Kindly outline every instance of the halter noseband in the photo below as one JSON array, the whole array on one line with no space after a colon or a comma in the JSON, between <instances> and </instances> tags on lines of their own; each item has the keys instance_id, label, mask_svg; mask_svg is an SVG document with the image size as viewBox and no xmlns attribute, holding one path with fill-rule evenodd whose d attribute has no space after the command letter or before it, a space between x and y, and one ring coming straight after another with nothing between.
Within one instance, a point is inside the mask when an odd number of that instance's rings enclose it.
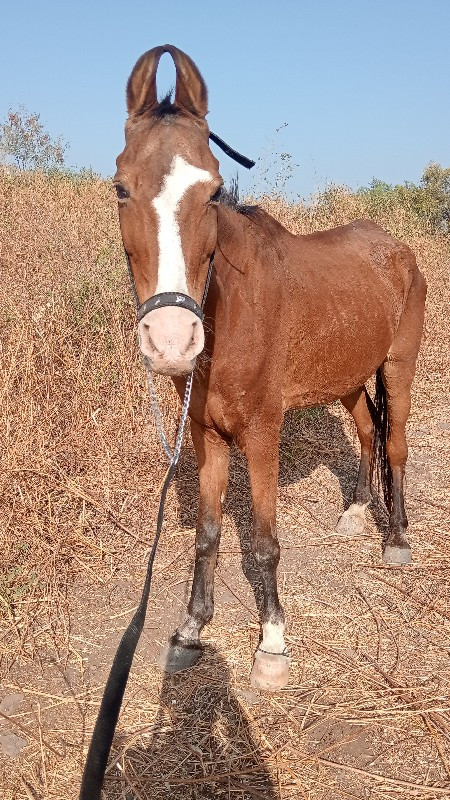
<instances>
[{"instance_id":1,"label":"halter noseband","mask_svg":"<svg viewBox=\"0 0 450 800\"><path fill-rule=\"evenodd\" d=\"M133 293L136 302L138 323L151 311L157 308L173 306L187 309L193 313L203 322L204 318L204 314L203 310L209 288L214 260L215 250L210 257L209 264L201 306L190 296L180 292L169 292L159 293L148 298L144 303L140 304L130 263L128 254L125 250L127 266Z\"/></svg>"},{"instance_id":2,"label":"halter noseband","mask_svg":"<svg viewBox=\"0 0 450 800\"><path fill-rule=\"evenodd\" d=\"M187 295L171 292L166 292L152 296L139 307L137 313L138 322L140 322L146 314L155 309L170 306L181 307L193 312L203 323L204 315L202 309L193 298Z\"/></svg>"}]
</instances>

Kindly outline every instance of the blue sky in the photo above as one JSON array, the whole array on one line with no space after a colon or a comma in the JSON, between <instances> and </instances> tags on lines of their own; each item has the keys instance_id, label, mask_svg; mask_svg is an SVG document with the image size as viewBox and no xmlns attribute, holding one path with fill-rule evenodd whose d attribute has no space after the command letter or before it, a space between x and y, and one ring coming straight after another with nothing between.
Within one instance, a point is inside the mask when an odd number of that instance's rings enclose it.
<instances>
[{"instance_id":1,"label":"blue sky","mask_svg":"<svg viewBox=\"0 0 450 800\"><path fill-rule=\"evenodd\" d=\"M68 164L78 167L89 166L104 175L114 174L115 158L123 146L123 127L126 113L124 94L127 77L140 54L158 44L173 43L188 53L198 65L209 87L209 126L236 149L259 161L251 175L239 168L240 186L261 191L285 163L296 165L287 187L292 195L308 196L332 181L356 187L367 184L374 176L389 182L418 181L430 159L450 167L450 0L279 0L273 3L262 0L214 0L120 1L34 2L18 0L2 6L0 118L21 104L38 113L51 134L69 141ZM162 92L173 83L174 71L168 55L163 58L157 80ZM223 175L228 180L237 167L218 150ZM279 153L290 154L283 163Z\"/></svg>"}]
</instances>

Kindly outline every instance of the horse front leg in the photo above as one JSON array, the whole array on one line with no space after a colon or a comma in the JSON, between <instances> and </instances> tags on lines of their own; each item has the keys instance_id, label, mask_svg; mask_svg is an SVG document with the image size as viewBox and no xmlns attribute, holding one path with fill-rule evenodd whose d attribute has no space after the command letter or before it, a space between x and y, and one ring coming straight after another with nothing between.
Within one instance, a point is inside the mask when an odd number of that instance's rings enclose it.
<instances>
[{"instance_id":1,"label":"horse front leg","mask_svg":"<svg viewBox=\"0 0 450 800\"><path fill-rule=\"evenodd\" d=\"M214 608L213 590L214 586L214 575L220 538L222 515L222 505L227 488L230 452L230 445L215 432L205 429L191 421L191 433L198 464L200 488L199 508L196 533L196 551L194 573L191 594L186 613L182 622L171 638L165 656L164 670L168 672L177 672L191 667L201 657L200 631L212 619Z\"/></svg>"},{"instance_id":2,"label":"horse front leg","mask_svg":"<svg viewBox=\"0 0 450 800\"><path fill-rule=\"evenodd\" d=\"M279 454L279 428L269 433L266 428L263 433L263 441L258 437L249 437L244 446L244 451L247 458L252 495L253 517L252 550L259 571L263 593L263 602L261 618L262 628L262 639L256 652L250 680L254 687L275 691L286 685L289 674L289 660L284 639L284 612L279 600L277 586L277 568L280 556L280 550L276 530L276 506Z\"/></svg>"}]
</instances>

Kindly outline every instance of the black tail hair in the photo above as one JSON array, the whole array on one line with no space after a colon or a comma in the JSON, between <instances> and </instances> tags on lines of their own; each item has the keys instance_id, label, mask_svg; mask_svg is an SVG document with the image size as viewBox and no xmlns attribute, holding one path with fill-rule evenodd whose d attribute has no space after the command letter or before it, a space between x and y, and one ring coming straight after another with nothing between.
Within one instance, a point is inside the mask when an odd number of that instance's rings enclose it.
<instances>
[{"instance_id":1,"label":"black tail hair","mask_svg":"<svg viewBox=\"0 0 450 800\"><path fill-rule=\"evenodd\" d=\"M379 367L376 373L375 394L374 403L369 405L371 412L374 429L370 462L370 481L372 486L376 483L377 488L382 487L385 503L389 513L392 509L392 472L388 461L386 444L390 434L390 428L388 416L388 408L386 390L383 381L381 371L381 367Z\"/></svg>"}]
</instances>

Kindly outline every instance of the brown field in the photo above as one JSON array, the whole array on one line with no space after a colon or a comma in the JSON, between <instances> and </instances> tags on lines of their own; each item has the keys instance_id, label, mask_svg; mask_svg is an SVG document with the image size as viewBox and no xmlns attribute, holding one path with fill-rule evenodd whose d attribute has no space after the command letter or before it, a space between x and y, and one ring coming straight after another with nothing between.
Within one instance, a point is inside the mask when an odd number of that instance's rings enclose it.
<instances>
[{"instance_id":1,"label":"brown field","mask_svg":"<svg viewBox=\"0 0 450 800\"><path fill-rule=\"evenodd\" d=\"M255 599L258 589L249 553L250 501L245 466L239 452L234 454L217 575L215 618L204 632L205 656L189 673L165 679L156 664L157 654L185 608L193 565L197 484L192 448L187 440L175 488L170 491L145 630L136 656L119 723L103 796L109 800L208 798L290 800L436 798L450 797L450 511L449 236L428 233L403 206L378 221L412 246L429 285L426 328L415 381L409 431L410 454L407 471L407 503L414 560L410 567L383 567L380 545L387 521L383 506L374 503L365 534L356 540L336 535L334 525L352 493L359 445L351 421L339 406L288 415L282 435L278 522L282 551L278 582L287 617L292 664L290 686L274 696L249 689L249 672L259 633ZM3 800L76 800L82 767L106 677L120 636L136 604L155 525L159 487L165 465L148 406L143 370L137 354L134 315L111 188L101 180L0 174L0 357L1 361L0 576L0 768ZM368 215L363 199L340 189L314 206L290 205L274 197L260 201L293 231L305 232ZM178 404L169 383L159 381L169 428L173 433Z\"/></svg>"}]
</instances>

